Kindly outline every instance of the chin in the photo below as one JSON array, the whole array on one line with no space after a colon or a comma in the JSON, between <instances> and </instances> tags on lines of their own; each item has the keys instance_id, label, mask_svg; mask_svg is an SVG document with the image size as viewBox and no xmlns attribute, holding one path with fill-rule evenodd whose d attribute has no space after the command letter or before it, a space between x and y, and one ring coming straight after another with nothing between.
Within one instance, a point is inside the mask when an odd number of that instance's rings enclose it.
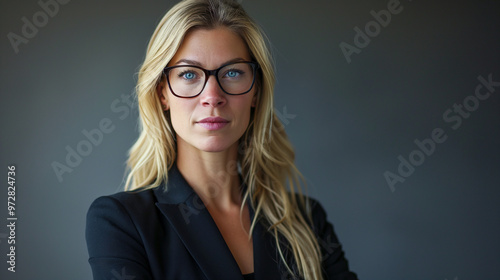
<instances>
[{"instance_id":1,"label":"chin","mask_svg":"<svg viewBox=\"0 0 500 280\"><path fill-rule=\"evenodd\" d=\"M215 153L227 151L234 148L236 152L237 150L238 142L238 138L227 136L229 135L220 136L222 135L214 136L208 136L210 137L205 136L191 137L190 139L186 139L182 138L177 134L178 146L182 144L182 145L189 148L187 149L193 149L204 152Z\"/></svg>"},{"instance_id":2,"label":"chin","mask_svg":"<svg viewBox=\"0 0 500 280\"><path fill-rule=\"evenodd\" d=\"M225 139L219 139L215 138L217 139L208 139L197 144L199 144L197 148L202 151L207 152L222 152L227 150L231 148L232 146L237 145L237 141L233 142L228 140L227 138Z\"/></svg>"},{"instance_id":3,"label":"chin","mask_svg":"<svg viewBox=\"0 0 500 280\"><path fill-rule=\"evenodd\" d=\"M200 147L198 149L205 152L214 152L212 153L227 151L225 150L229 149L230 145L216 144L211 144L207 145L203 145Z\"/></svg>"}]
</instances>

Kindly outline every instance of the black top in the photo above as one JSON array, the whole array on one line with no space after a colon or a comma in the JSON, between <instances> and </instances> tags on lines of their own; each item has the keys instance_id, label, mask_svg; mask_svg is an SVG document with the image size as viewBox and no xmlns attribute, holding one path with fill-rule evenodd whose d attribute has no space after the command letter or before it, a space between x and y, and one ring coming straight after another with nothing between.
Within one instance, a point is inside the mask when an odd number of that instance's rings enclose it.
<instances>
[{"instance_id":1,"label":"black top","mask_svg":"<svg viewBox=\"0 0 500 280\"><path fill-rule=\"evenodd\" d=\"M254 277L254 273L249 273L251 274L244 274L243 276L244 280L252 280L256 279Z\"/></svg>"},{"instance_id":2,"label":"black top","mask_svg":"<svg viewBox=\"0 0 500 280\"><path fill-rule=\"evenodd\" d=\"M94 280L106 280L120 278L150 280L181 279L212 280L228 280L243 279L241 271L212 217L200 198L189 185L174 164L168 174L168 183L153 189L124 192L98 198L91 206L87 215L86 237L89 254L89 262L92 268ZM322 253L322 268L326 279L335 280L357 280L356 275L350 272L342 249L331 225L326 218L326 213L318 202L311 199L310 204L312 218L311 225L314 232L318 237ZM266 226L257 222L252 235L254 259L254 279L265 280L283 279L288 272L279 255L274 236L268 231ZM254 209L249 206L250 218L254 217ZM292 260L286 260L293 267ZM284 252L285 257L292 254Z\"/></svg>"}]
</instances>

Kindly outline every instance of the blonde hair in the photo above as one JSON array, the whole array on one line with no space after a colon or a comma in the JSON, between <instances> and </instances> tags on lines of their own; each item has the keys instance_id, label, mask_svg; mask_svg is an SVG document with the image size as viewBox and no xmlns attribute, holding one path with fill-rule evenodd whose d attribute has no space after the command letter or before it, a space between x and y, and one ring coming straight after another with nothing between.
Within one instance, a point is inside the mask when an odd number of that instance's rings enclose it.
<instances>
[{"instance_id":1,"label":"blonde hair","mask_svg":"<svg viewBox=\"0 0 500 280\"><path fill-rule=\"evenodd\" d=\"M175 135L168 112L164 115L156 88L162 79L162 71L178 50L186 33L195 28L212 28L223 26L239 34L248 46L251 56L260 66L256 83L257 102L249 125L241 140L238 159L244 182L247 186L243 201L249 200L255 210L255 216L251 224L250 233L252 232L258 219L264 223L275 238L280 257L290 273L308 280L313 279L323 279L321 268L321 254L318 241L309 224L311 216L304 217L300 209L306 209L306 202L300 191L300 182L301 176L294 163L294 152L281 123L273 109L273 93L275 80L273 66L263 33L237 2L228 0L185 0L174 6L163 18L158 25L149 43L145 59L139 72L136 90L140 116L140 136L129 152L128 167L128 175L125 189L129 191L141 188L154 188L167 181L168 172L176 160L176 146ZM286 257L291 250L295 264L287 263Z\"/></svg>"}]
</instances>

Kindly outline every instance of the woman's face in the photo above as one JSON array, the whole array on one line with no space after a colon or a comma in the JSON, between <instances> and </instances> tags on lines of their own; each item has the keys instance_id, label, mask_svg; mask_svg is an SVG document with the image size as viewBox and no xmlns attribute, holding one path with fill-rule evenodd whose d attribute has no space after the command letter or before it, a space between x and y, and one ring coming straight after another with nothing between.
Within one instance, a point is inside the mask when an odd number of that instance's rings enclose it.
<instances>
[{"instance_id":1,"label":"woman's face","mask_svg":"<svg viewBox=\"0 0 500 280\"><path fill-rule=\"evenodd\" d=\"M178 149L185 148L209 152L220 152L231 148L237 148L238 141L248 127L250 117L251 107L255 107L255 87L248 93L241 95L228 95L220 87L215 76L211 75L208 80L202 92L198 96L190 98L180 98L173 95L166 81L160 84L158 88L162 104L170 111L171 121L177 137L177 143ZM244 61L250 61L250 56L245 42L234 32L224 27L212 29L196 29L187 33L180 48L167 66L182 65L197 65L208 70L216 69L227 63L239 60Z\"/></svg>"}]
</instances>

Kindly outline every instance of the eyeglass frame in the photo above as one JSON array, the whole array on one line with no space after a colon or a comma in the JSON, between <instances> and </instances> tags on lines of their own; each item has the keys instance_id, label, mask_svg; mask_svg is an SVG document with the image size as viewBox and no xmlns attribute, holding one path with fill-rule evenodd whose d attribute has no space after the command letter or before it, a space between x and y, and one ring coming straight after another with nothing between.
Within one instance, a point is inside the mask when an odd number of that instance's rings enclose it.
<instances>
[{"instance_id":1,"label":"eyeglass frame","mask_svg":"<svg viewBox=\"0 0 500 280\"><path fill-rule=\"evenodd\" d=\"M219 86L225 94L232 95L242 95L247 93L251 91L255 83L257 71L260 67L258 63L254 61L236 61L234 62L227 63L216 69L208 70L196 65L176 65L168 67L169 66L165 67L162 73L166 76L168 86L170 90L173 95L179 98L193 98L199 96L203 91L207 83L210 76L214 75ZM176 68L180 67L193 67L199 69L203 71L205 75L205 81L203 86L199 93L195 95L191 96L181 96L176 94L173 90L171 86L169 78L169 74L170 70ZM229 65L236 64L238 63L246 63L251 65L253 72L253 78L252 83L249 89L242 93L235 94L227 92L222 86L219 80L218 74L220 70Z\"/></svg>"}]
</instances>

